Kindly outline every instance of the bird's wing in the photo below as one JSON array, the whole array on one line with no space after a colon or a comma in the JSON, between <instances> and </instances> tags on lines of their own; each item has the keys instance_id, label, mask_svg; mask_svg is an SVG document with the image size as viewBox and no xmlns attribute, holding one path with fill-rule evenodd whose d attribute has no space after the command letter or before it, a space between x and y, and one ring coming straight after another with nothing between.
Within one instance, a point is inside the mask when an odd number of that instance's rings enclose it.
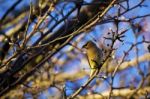
<instances>
[{"instance_id":1,"label":"bird's wing","mask_svg":"<svg viewBox=\"0 0 150 99\"><path fill-rule=\"evenodd\" d=\"M103 56L101 49L98 48L97 52L98 50L97 55L96 54L94 60L96 61L98 66L101 65Z\"/></svg>"}]
</instances>

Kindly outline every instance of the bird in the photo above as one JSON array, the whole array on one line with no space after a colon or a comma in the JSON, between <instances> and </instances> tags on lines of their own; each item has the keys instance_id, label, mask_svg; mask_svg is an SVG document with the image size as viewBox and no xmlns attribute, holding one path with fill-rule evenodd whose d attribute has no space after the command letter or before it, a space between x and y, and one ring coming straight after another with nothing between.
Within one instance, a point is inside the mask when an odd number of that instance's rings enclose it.
<instances>
[{"instance_id":1,"label":"bird","mask_svg":"<svg viewBox=\"0 0 150 99\"><path fill-rule=\"evenodd\" d=\"M89 41L84 45L83 44L82 48L86 49L86 54L89 65L91 70L90 73L90 77L91 77L98 74L101 67L102 67L103 57L102 49L100 49L93 41Z\"/></svg>"}]
</instances>

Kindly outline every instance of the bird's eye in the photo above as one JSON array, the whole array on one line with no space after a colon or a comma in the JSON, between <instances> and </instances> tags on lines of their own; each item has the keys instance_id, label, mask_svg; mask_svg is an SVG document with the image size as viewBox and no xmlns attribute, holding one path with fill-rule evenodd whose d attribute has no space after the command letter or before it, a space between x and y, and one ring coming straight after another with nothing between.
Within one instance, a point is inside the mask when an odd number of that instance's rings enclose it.
<instances>
[{"instance_id":1,"label":"bird's eye","mask_svg":"<svg viewBox=\"0 0 150 99\"><path fill-rule=\"evenodd\" d=\"M87 48L87 42L86 44L81 47L83 48Z\"/></svg>"}]
</instances>

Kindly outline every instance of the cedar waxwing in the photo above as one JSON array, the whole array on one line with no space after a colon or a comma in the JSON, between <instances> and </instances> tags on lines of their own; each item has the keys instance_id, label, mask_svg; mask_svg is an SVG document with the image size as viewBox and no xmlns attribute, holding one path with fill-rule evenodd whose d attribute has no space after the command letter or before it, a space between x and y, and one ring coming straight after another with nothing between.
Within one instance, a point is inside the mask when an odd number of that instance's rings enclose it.
<instances>
[{"instance_id":1,"label":"cedar waxwing","mask_svg":"<svg viewBox=\"0 0 150 99\"><path fill-rule=\"evenodd\" d=\"M103 54L101 49L97 47L98 46L94 43L95 42L89 41L81 48L85 48L86 49L86 53L88 60L91 70L90 77L94 75L96 74L94 73L99 73L99 71L101 67L103 59Z\"/></svg>"}]
</instances>

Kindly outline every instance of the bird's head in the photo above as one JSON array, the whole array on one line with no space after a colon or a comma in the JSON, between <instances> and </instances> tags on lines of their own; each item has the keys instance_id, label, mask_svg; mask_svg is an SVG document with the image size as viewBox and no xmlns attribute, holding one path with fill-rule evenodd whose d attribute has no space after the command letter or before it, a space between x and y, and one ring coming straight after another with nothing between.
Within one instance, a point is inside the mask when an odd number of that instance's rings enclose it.
<instances>
[{"instance_id":1,"label":"bird's head","mask_svg":"<svg viewBox=\"0 0 150 99\"><path fill-rule=\"evenodd\" d=\"M95 47L95 43L91 41L88 41L85 45L84 44L82 48L88 49L93 47L94 45Z\"/></svg>"}]
</instances>

